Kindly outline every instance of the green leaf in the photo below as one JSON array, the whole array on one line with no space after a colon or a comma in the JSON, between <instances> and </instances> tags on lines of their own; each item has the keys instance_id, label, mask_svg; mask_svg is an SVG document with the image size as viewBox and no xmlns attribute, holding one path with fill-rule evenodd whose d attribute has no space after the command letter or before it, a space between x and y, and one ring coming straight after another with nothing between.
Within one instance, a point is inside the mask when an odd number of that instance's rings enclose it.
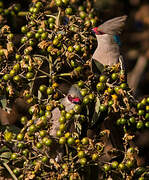
<instances>
[{"instance_id":1,"label":"green leaf","mask_svg":"<svg viewBox=\"0 0 149 180\"><path fill-rule=\"evenodd\" d=\"M82 126L80 122L79 121L75 121L74 123L76 132L80 135L82 130Z\"/></svg>"},{"instance_id":2,"label":"green leaf","mask_svg":"<svg viewBox=\"0 0 149 180\"><path fill-rule=\"evenodd\" d=\"M1 105L2 103L2 108L5 109L7 104L7 100L5 96L1 96L0 99Z\"/></svg>"},{"instance_id":3,"label":"green leaf","mask_svg":"<svg viewBox=\"0 0 149 180\"><path fill-rule=\"evenodd\" d=\"M4 153L0 154L0 157L1 161L6 162L4 163L8 163L11 156L11 152L2 152Z\"/></svg>"},{"instance_id":4,"label":"green leaf","mask_svg":"<svg viewBox=\"0 0 149 180\"><path fill-rule=\"evenodd\" d=\"M2 146L0 149L0 154L5 153L3 152L8 152L9 150L10 149L6 146Z\"/></svg>"},{"instance_id":5,"label":"green leaf","mask_svg":"<svg viewBox=\"0 0 149 180\"><path fill-rule=\"evenodd\" d=\"M97 61L98 60L92 59L92 69L93 73L102 73L104 70L104 65Z\"/></svg>"},{"instance_id":6,"label":"green leaf","mask_svg":"<svg viewBox=\"0 0 149 180\"><path fill-rule=\"evenodd\" d=\"M9 127L8 125L6 129L11 132L15 134L18 134L20 132L20 128L19 128L14 125L9 125Z\"/></svg>"}]
</instances>

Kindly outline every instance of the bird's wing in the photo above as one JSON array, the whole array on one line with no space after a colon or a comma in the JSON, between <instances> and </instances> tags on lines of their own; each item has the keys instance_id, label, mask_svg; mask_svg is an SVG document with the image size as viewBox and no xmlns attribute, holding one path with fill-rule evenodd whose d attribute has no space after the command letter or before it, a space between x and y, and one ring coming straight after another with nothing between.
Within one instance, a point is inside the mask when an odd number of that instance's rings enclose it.
<instances>
[{"instance_id":1,"label":"bird's wing","mask_svg":"<svg viewBox=\"0 0 149 180\"><path fill-rule=\"evenodd\" d=\"M105 22L98 27L98 30L103 32L107 34L118 34L120 33L122 29L125 24L125 23L127 16L125 15L123 16L117 17L109 20Z\"/></svg>"},{"instance_id":2,"label":"bird's wing","mask_svg":"<svg viewBox=\"0 0 149 180\"><path fill-rule=\"evenodd\" d=\"M59 108L55 108L52 112L52 116L50 120L50 122L52 125L51 124L50 134L51 136L56 137L56 133L59 128L60 122L59 123L60 113Z\"/></svg>"}]
</instances>

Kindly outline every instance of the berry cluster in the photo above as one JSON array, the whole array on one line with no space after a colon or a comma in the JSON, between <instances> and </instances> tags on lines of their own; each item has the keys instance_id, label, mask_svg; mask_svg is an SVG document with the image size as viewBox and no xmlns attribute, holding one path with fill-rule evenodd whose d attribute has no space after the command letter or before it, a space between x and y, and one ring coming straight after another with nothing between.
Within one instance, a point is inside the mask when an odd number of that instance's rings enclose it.
<instances>
[{"instance_id":1,"label":"berry cluster","mask_svg":"<svg viewBox=\"0 0 149 180\"><path fill-rule=\"evenodd\" d=\"M17 4L12 5L6 12L3 1L0 1L0 11L3 17L9 21L9 13L14 16L26 15L27 23L20 28L20 35L18 36L12 33L14 31L11 26L4 24L0 26L0 86L1 106L0 110L10 110L10 114L5 111L5 116L9 120L15 116L16 126L1 126L0 135L0 161L9 172L14 179L68 179L72 180L77 179L128 179L132 178L141 180L149 177L148 172L148 167L140 167L138 161L138 147L133 144L133 138L137 130L141 130L149 127L149 100L147 97L138 103L133 96L131 90L129 89L125 75L119 64L109 67L108 66L103 69L103 73L93 74L91 66L92 60L91 58L97 44L95 37L91 30L97 23L98 19L92 6L92 2L88 0L84 1L83 6L79 0L33 0L26 12L21 12L21 6ZM68 111L66 106L62 103L67 96L68 91L65 86L69 85L70 87L75 84L80 94L81 98L67 98L73 102L80 102L75 104ZM59 114L58 123L53 118L54 111ZM121 142L116 140L121 138ZM118 138L114 135L117 133ZM88 134L92 131L92 135ZM0 114L0 121L2 122Z\"/></svg>"}]
</instances>

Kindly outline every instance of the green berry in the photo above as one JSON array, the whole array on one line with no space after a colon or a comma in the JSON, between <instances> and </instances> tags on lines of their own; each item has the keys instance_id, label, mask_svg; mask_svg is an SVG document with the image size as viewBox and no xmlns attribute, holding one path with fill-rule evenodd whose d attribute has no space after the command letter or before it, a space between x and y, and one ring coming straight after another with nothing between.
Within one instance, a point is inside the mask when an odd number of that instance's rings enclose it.
<instances>
[{"instance_id":1,"label":"green berry","mask_svg":"<svg viewBox=\"0 0 149 180\"><path fill-rule=\"evenodd\" d=\"M107 164L104 164L104 168L103 166L105 172L107 172L111 170L111 166Z\"/></svg>"},{"instance_id":2,"label":"green berry","mask_svg":"<svg viewBox=\"0 0 149 180\"><path fill-rule=\"evenodd\" d=\"M105 75L101 75L99 79L100 82L105 83L107 81L107 77Z\"/></svg>"},{"instance_id":3,"label":"green berry","mask_svg":"<svg viewBox=\"0 0 149 180\"><path fill-rule=\"evenodd\" d=\"M83 158L85 156L85 152L83 151L79 151L77 155L79 158Z\"/></svg>"},{"instance_id":4,"label":"green berry","mask_svg":"<svg viewBox=\"0 0 149 180\"><path fill-rule=\"evenodd\" d=\"M69 137L67 140L68 145L74 145L75 141L73 137Z\"/></svg>"},{"instance_id":5,"label":"green berry","mask_svg":"<svg viewBox=\"0 0 149 180\"><path fill-rule=\"evenodd\" d=\"M96 85L97 91L103 91L105 88L105 84L101 82L100 82Z\"/></svg>"},{"instance_id":6,"label":"green berry","mask_svg":"<svg viewBox=\"0 0 149 180\"><path fill-rule=\"evenodd\" d=\"M140 119L137 123L136 128L138 129L142 129L144 126L144 124Z\"/></svg>"},{"instance_id":7,"label":"green berry","mask_svg":"<svg viewBox=\"0 0 149 180\"><path fill-rule=\"evenodd\" d=\"M82 158L79 160L80 164L84 166L87 162L87 159L86 158Z\"/></svg>"},{"instance_id":8,"label":"green berry","mask_svg":"<svg viewBox=\"0 0 149 180\"><path fill-rule=\"evenodd\" d=\"M66 142L66 138L64 137L60 137L59 142L59 144L65 144Z\"/></svg>"},{"instance_id":9,"label":"green berry","mask_svg":"<svg viewBox=\"0 0 149 180\"><path fill-rule=\"evenodd\" d=\"M88 137L84 137L81 141L83 145L88 145L89 143L89 141Z\"/></svg>"}]
</instances>

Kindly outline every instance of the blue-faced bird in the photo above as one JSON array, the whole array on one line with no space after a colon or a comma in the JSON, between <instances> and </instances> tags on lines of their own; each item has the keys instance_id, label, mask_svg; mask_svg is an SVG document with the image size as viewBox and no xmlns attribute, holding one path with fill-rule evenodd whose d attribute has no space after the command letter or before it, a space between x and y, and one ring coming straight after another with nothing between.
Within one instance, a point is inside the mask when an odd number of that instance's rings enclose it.
<instances>
[{"instance_id":1,"label":"blue-faced bird","mask_svg":"<svg viewBox=\"0 0 149 180\"><path fill-rule=\"evenodd\" d=\"M98 63L104 66L107 65L111 66L120 62L122 66L123 64L123 60L119 49L120 43L119 36L118 36L121 32L124 25L127 17L126 15L118 17L109 20L105 22L97 27L93 28L93 32L95 33L97 40L97 47L92 57L92 59L93 63L97 65Z\"/></svg>"}]
</instances>

